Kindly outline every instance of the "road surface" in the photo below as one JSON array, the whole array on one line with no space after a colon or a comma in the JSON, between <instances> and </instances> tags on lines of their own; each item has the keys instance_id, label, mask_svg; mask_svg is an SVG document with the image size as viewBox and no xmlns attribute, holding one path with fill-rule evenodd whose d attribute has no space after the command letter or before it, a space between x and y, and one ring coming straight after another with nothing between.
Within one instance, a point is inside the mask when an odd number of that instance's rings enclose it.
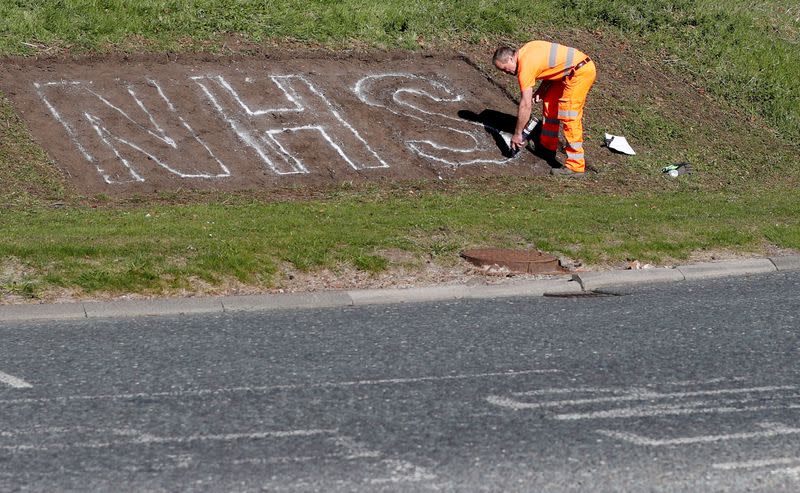
<instances>
[{"instance_id":1,"label":"road surface","mask_svg":"<svg viewBox=\"0 0 800 493\"><path fill-rule=\"evenodd\" d=\"M640 287L606 296L516 298L254 313L0 324L0 491L488 491L800 491L800 272L764 276Z\"/></svg>"}]
</instances>

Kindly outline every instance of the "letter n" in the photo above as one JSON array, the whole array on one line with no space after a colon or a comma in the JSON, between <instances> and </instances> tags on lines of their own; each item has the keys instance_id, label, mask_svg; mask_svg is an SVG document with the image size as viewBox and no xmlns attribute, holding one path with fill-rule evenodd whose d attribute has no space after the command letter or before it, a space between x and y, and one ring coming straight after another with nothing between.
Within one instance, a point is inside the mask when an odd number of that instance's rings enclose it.
<instances>
[{"instance_id":1,"label":"letter n","mask_svg":"<svg viewBox=\"0 0 800 493\"><path fill-rule=\"evenodd\" d=\"M181 116L158 82L148 79L140 83L125 83L106 90L97 89L92 82L74 81L34 82L36 91L54 118L62 124L70 138L87 161L93 164L106 183L113 184L145 181L148 174L161 173L187 179L205 179L230 177L230 171L212 152L210 148Z\"/></svg>"}]
</instances>

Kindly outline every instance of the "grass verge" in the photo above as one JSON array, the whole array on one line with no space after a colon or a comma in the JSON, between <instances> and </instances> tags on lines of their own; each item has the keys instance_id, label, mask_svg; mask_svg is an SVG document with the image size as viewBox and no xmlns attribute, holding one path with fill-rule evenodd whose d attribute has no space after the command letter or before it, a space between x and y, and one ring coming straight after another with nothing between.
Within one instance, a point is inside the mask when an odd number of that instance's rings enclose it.
<instances>
[{"instance_id":1,"label":"grass verge","mask_svg":"<svg viewBox=\"0 0 800 493\"><path fill-rule=\"evenodd\" d=\"M796 156L800 127L800 65L795 63L800 14L794 2L771 0L754 5L740 0L678 0L674 1L588 0L417 2L381 2L312 0L261 2L209 0L35 0L0 2L0 55L53 54L68 52L199 50L221 51L291 39L294 47L318 42L335 49L362 46L394 48L434 47L445 51L470 42L484 52L502 40L514 43L572 29L591 33L608 32L637 48L636 53L683 80L692 80L716 95L717 101L765 117L785 144L777 147L758 126L734 116L711 123L699 117L708 112L702 104L683 107L661 97L653 80L637 85L635 60L606 67L621 74L593 93L598 118L587 124L595 138L617 120L620 132L652 146L635 158L603 168L603 180L593 186L550 184L516 184L506 193L486 193L479 184L411 197L368 191L309 202L248 202L245 193L226 203L183 205L115 205L95 209L82 205L50 210L43 205L54 202L88 203L68 189L54 166L33 142L5 98L0 101L0 294L36 298L54 291L167 294L196 289L199 284L222 285L230 281L260 288L280 285L284 263L306 271L348 265L374 273L394 266L380 251L396 248L441 262L455 262L459 249L479 245L532 246L597 265L628 259L659 263L685 259L704 249L763 253L769 247L800 249ZM702 174L695 181L664 182L657 170L661 165L688 157ZM640 93L635 97L613 93L617 88Z\"/></svg>"},{"instance_id":2,"label":"grass verge","mask_svg":"<svg viewBox=\"0 0 800 493\"><path fill-rule=\"evenodd\" d=\"M52 53L66 50L95 52L116 49L132 51L174 50L222 50L243 40L247 43L291 39L346 48L362 42L372 46L411 48L442 43L444 50L455 41L477 42L506 37L517 42L574 28L617 31L634 43L645 45L653 58L665 60L678 73L689 73L700 86L708 88L722 100L766 118L781 134L794 141L800 140L800 64L796 63L800 31L800 7L791 0L765 0L755 4L742 0L558 0L487 2L482 0L389 2L307 0L258 2L239 0L103 0L16 0L0 4L0 54Z\"/></svg>"},{"instance_id":3,"label":"grass verge","mask_svg":"<svg viewBox=\"0 0 800 493\"><path fill-rule=\"evenodd\" d=\"M39 296L60 288L87 295L98 292L168 294L191 288L200 280L214 285L230 280L264 289L281 283L280 265L287 263L302 271L350 264L367 271L380 271L393 265L379 253L387 249L398 249L441 262L456 263L458 250L471 246L497 245L538 247L595 265L627 258L658 264L682 260L703 249L760 252L768 245L800 250L800 219L795 212L800 193L795 187L776 194L711 193L700 196L686 191L618 197L585 195L577 193L553 195L534 187L506 194L467 192L449 193L427 192L415 197L385 196L379 193L345 196L323 201L215 205L155 206L130 210L79 208L70 211L36 210L7 212L0 216L0 257L13 264L18 295Z\"/></svg>"},{"instance_id":4,"label":"grass verge","mask_svg":"<svg viewBox=\"0 0 800 493\"><path fill-rule=\"evenodd\" d=\"M32 141L24 124L16 114L9 101L0 93L0 207L24 207L44 201L56 201L63 200L70 194L64 183L64 178L39 146Z\"/></svg>"}]
</instances>

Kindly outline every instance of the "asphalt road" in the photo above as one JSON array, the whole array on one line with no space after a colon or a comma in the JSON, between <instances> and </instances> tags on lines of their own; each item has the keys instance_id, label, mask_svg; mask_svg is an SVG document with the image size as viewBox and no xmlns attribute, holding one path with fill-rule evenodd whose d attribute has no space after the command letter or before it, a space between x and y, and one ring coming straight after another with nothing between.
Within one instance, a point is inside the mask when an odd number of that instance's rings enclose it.
<instances>
[{"instance_id":1,"label":"asphalt road","mask_svg":"<svg viewBox=\"0 0 800 493\"><path fill-rule=\"evenodd\" d=\"M563 298L521 298L199 316L0 324L0 491L523 491L800 491L800 272L743 278L642 287L618 296Z\"/></svg>"}]
</instances>

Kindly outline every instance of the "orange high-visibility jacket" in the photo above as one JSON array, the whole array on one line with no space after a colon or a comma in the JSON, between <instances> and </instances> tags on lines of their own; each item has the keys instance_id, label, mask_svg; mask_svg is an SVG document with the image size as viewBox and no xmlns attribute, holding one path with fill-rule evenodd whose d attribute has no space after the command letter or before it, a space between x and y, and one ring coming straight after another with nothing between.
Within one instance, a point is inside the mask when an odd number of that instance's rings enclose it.
<instances>
[{"instance_id":1,"label":"orange high-visibility jacket","mask_svg":"<svg viewBox=\"0 0 800 493\"><path fill-rule=\"evenodd\" d=\"M517 75L521 91L535 86L537 80L560 80L568 75L573 66L587 58L586 54L574 48L546 41L530 41L518 50L517 67Z\"/></svg>"}]
</instances>

